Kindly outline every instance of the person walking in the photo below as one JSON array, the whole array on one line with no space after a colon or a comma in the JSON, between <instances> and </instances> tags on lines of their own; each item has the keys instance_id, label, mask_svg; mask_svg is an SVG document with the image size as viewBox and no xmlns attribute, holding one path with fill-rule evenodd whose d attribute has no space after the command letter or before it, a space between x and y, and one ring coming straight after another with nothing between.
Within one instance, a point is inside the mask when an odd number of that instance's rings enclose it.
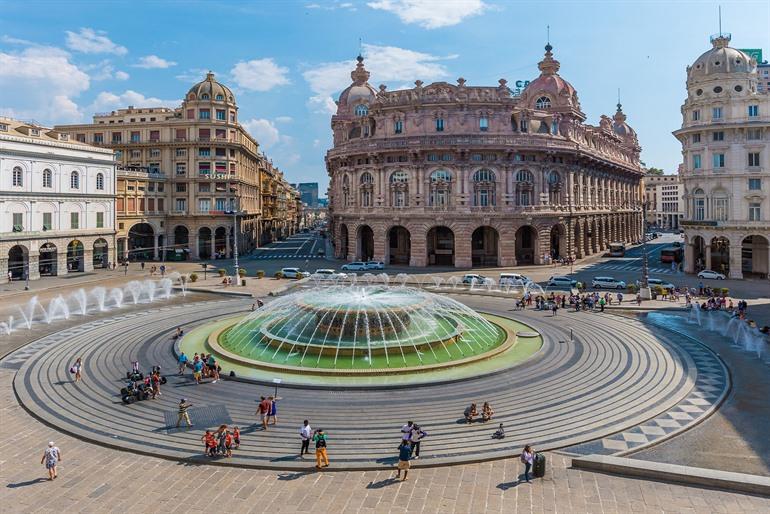
<instances>
[{"instance_id":1,"label":"person walking","mask_svg":"<svg viewBox=\"0 0 770 514\"><path fill-rule=\"evenodd\" d=\"M404 440L399 447L399 459L397 467L397 474L395 478L396 479L400 478L402 469L404 473L402 481L407 480L408 471L411 466L410 460L411 460L412 449L408 441Z\"/></svg>"},{"instance_id":2,"label":"person walking","mask_svg":"<svg viewBox=\"0 0 770 514\"><path fill-rule=\"evenodd\" d=\"M277 423L277 401L281 398L270 396L269 395L268 399L270 403L270 408L268 416L268 423L272 417L273 423L271 424L276 425Z\"/></svg>"},{"instance_id":3,"label":"person walking","mask_svg":"<svg viewBox=\"0 0 770 514\"><path fill-rule=\"evenodd\" d=\"M154 370L150 378L150 381L152 389L152 399L155 399L161 395L160 387L161 383L161 376L159 370Z\"/></svg>"},{"instance_id":4,"label":"person walking","mask_svg":"<svg viewBox=\"0 0 770 514\"><path fill-rule=\"evenodd\" d=\"M552 317L556 317L557 316L557 312L559 308L558 303L554 301L551 305Z\"/></svg>"},{"instance_id":5,"label":"person walking","mask_svg":"<svg viewBox=\"0 0 770 514\"><path fill-rule=\"evenodd\" d=\"M313 441L315 442L316 462L317 462L316 467L318 469L329 466L329 461L327 451L327 437L323 430L319 428L316 431L313 437Z\"/></svg>"},{"instance_id":6,"label":"person walking","mask_svg":"<svg viewBox=\"0 0 770 514\"><path fill-rule=\"evenodd\" d=\"M196 382L196 384L200 384L203 367L203 363L202 359L199 359L193 363L193 375Z\"/></svg>"},{"instance_id":7,"label":"person walking","mask_svg":"<svg viewBox=\"0 0 770 514\"><path fill-rule=\"evenodd\" d=\"M530 482L529 473L533 465L534 459L534 451L530 445L526 445L520 457L521 461L525 466L524 476L526 482Z\"/></svg>"},{"instance_id":8,"label":"person walking","mask_svg":"<svg viewBox=\"0 0 770 514\"><path fill-rule=\"evenodd\" d=\"M605 308L606 301L605 298L600 298L599 303L600 308L600 312L603 313Z\"/></svg>"},{"instance_id":9,"label":"person walking","mask_svg":"<svg viewBox=\"0 0 770 514\"><path fill-rule=\"evenodd\" d=\"M409 421L401 427L401 431L402 435L401 437L402 441L407 440L409 440L414 424L413 421Z\"/></svg>"},{"instance_id":10,"label":"person walking","mask_svg":"<svg viewBox=\"0 0 770 514\"><path fill-rule=\"evenodd\" d=\"M420 453L420 445L423 438L427 436L427 433L421 429L421 427L415 424L412 429L410 436L409 442L411 446L412 451L414 455L413 459L419 459Z\"/></svg>"},{"instance_id":11,"label":"person walking","mask_svg":"<svg viewBox=\"0 0 770 514\"><path fill-rule=\"evenodd\" d=\"M254 414L259 416L263 426L263 430L267 430L267 425L268 417L270 412L271 406L270 402L263 396L261 396L260 401L257 412Z\"/></svg>"},{"instance_id":12,"label":"person walking","mask_svg":"<svg viewBox=\"0 0 770 514\"><path fill-rule=\"evenodd\" d=\"M62 454L60 449L56 447L53 441L48 443L48 448L45 449L41 460L41 464L45 464L48 474L49 480L53 480L57 478L57 464L62 461Z\"/></svg>"},{"instance_id":13,"label":"person walking","mask_svg":"<svg viewBox=\"0 0 770 514\"><path fill-rule=\"evenodd\" d=\"M75 363L72 367L70 371L75 374L74 375L74 382L77 382L76 383L80 381L82 377L82 358L78 357Z\"/></svg>"},{"instance_id":14,"label":"person walking","mask_svg":"<svg viewBox=\"0 0 770 514\"><path fill-rule=\"evenodd\" d=\"M183 374L187 366L187 364L189 360L188 356L183 352L182 351L178 359L179 371L179 375Z\"/></svg>"},{"instance_id":15,"label":"person walking","mask_svg":"<svg viewBox=\"0 0 770 514\"><path fill-rule=\"evenodd\" d=\"M165 265L161 265L160 268L161 276L164 277L165 277L165 273L166 269Z\"/></svg>"},{"instance_id":16,"label":"person walking","mask_svg":"<svg viewBox=\"0 0 770 514\"><path fill-rule=\"evenodd\" d=\"M308 420L303 420L303 426L299 429L301 440L301 446L300 457L304 459L304 455L309 453L309 445L313 432Z\"/></svg>"},{"instance_id":17,"label":"person walking","mask_svg":"<svg viewBox=\"0 0 770 514\"><path fill-rule=\"evenodd\" d=\"M176 428L180 427L182 420L186 422L189 427L193 427L189 416L188 409L193 405L189 403L184 397L180 401L178 408L178 418Z\"/></svg>"}]
</instances>

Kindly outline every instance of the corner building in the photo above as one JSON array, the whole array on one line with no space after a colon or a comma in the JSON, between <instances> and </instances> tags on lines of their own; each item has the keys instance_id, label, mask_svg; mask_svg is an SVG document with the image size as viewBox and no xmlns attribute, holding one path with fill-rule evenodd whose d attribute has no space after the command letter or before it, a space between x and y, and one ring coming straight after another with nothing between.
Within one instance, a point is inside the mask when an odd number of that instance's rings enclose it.
<instances>
[{"instance_id":1,"label":"corner building","mask_svg":"<svg viewBox=\"0 0 770 514\"><path fill-rule=\"evenodd\" d=\"M685 232L685 271L691 274L707 268L735 278L750 276L767 277L770 263L770 198L767 192L770 187L770 92L758 88L760 77L755 60L744 52L729 46L730 34L720 34L711 38L712 48L701 55L687 69L687 97L681 109L683 120L682 127L673 133L682 144L683 163L680 167L680 177L684 185L685 216L681 224Z\"/></svg>"},{"instance_id":2,"label":"corner building","mask_svg":"<svg viewBox=\"0 0 770 514\"><path fill-rule=\"evenodd\" d=\"M442 82L425 85L418 80L412 89L387 91L385 85L376 90L368 83L370 76L360 55L349 87L340 94L337 113L331 119L334 147L327 152L326 163L329 176L329 216L336 257L351 260L382 260L388 263L416 266L439 265L460 267L542 264L550 258L581 257L605 250L611 241L631 242L641 239L643 186L637 138L619 104L614 117L602 116L599 126L587 125L574 88L558 74L560 65L548 44L544 59L539 63L540 75L517 97L502 78L497 86L470 86L460 77L456 85Z\"/></svg>"}]
</instances>

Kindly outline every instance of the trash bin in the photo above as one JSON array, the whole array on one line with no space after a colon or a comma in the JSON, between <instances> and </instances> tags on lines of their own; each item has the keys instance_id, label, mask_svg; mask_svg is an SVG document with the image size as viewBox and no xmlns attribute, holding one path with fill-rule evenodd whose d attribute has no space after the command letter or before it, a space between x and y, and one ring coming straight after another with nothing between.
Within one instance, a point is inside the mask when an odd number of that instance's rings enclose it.
<instances>
[{"instance_id":1,"label":"trash bin","mask_svg":"<svg viewBox=\"0 0 770 514\"><path fill-rule=\"evenodd\" d=\"M241 281L241 286L246 286L246 281L247 280L243 279Z\"/></svg>"},{"instance_id":2,"label":"trash bin","mask_svg":"<svg viewBox=\"0 0 770 514\"><path fill-rule=\"evenodd\" d=\"M543 478L545 474L546 468L546 458L544 454L540 453L536 453L534 458L533 469L533 473L534 477L539 478Z\"/></svg>"}]
</instances>

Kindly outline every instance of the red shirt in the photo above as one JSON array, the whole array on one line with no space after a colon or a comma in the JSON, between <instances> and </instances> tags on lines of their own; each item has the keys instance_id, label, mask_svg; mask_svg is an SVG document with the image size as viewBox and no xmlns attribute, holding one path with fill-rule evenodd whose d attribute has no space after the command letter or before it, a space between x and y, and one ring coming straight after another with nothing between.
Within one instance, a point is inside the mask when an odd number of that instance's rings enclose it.
<instances>
[{"instance_id":1,"label":"red shirt","mask_svg":"<svg viewBox=\"0 0 770 514\"><path fill-rule=\"evenodd\" d=\"M263 414L267 413L270 411L271 403L268 399L261 401L259 405L259 412Z\"/></svg>"}]
</instances>

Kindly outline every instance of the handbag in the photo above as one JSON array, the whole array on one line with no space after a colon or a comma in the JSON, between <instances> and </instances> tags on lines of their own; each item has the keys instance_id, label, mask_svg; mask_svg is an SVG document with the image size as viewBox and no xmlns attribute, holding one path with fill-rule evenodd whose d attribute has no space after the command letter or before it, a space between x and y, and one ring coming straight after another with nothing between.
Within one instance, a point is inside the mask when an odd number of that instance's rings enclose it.
<instances>
[{"instance_id":1,"label":"handbag","mask_svg":"<svg viewBox=\"0 0 770 514\"><path fill-rule=\"evenodd\" d=\"M76 370L74 366L72 366L69 370L72 374L76 373Z\"/></svg>"}]
</instances>

